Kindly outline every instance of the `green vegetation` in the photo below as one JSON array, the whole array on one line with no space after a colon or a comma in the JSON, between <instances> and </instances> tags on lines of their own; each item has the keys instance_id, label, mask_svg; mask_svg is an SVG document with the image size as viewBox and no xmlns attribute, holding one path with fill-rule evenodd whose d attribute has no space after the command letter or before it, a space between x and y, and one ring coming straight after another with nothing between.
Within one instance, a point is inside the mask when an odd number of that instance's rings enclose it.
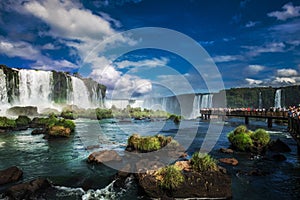
<instances>
[{"instance_id":1,"label":"green vegetation","mask_svg":"<svg viewBox=\"0 0 300 200\"><path fill-rule=\"evenodd\" d=\"M179 124L182 118L183 117L178 115L172 114L168 117L168 119L173 121L175 124Z\"/></svg>"},{"instance_id":2,"label":"green vegetation","mask_svg":"<svg viewBox=\"0 0 300 200\"><path fill-rule=\"evenodd\" d=\"M62 126L66 128L70 128L70 129L72 133L75 129L75 123L73 121L65 119L58 119L55 115L51 115L47 118L35 118L33 119L33 123L35 123L35 124L49 128L53 127L54 126Z\"/></svg>"},{"instance_id":3,"label":"green vegetation","mask_svg":"<svg viewBox=\"0 0 300 200\"><path fill-rule=\"evenodd\" d=\"M217 161L211 157L211 156L207 154L203 154L199 152L195 152L192 156L192 157L190 161L191 166L193 170L198 172L209 171L216 171L218 170Z\"/></svg>"},{"instance_id":4,"label":"green vegetation","mask_svg":"<svg viewBox=\"0 0 300 200\"><path fill-rule=\"evenodd\" d=\"M78 117L77 113L71 110L65 110L61 112L60 116L66 119L74 119L78 118Z\"/></svg>"},{"instance_id":5,"label":"green vegetation","mask_svg":"<svg viewBox=\"0 0 300 200\"><path fill-rule=\"evenodd\" d=\"M160 169L159 169L156 175L156 180L158 180L159 184L159 186L165 189L171 190L176 188L181 185L184 181L184 177L181 171L177 166L171 165L169 166L164 167Z\"/></svg>"},{"instance_id":6,"label":"green vegetation","mask_svg":"<svg viewBox=\"0 0 300 200\"><path fill-rule=\"evenodd\" d=\"M252 136L252 139L260 144L260 145L265 146L270 142L270 136L267 132L266 130L262 129L257 129Z\"/></svg>"},{"instance_id":7,"label":"green vegetation","mask_svg":"<svg viewBox=\"0 0 300 200\"><path fill-rule=\"evenodd\" d=\"M96 115L98 120L110 118L113 118L112 110L108 109L97 108L95 111L96 111Z\"/></svg>"},{"instance_id":8,"label":"green vegetation","mask_svg":"<svg viewBox=\"0 0 300 200\"><path fill-rule=\"evenodd\" d=\"M28 117L24 115L20 115L15 121L17 126L27 126L31 123L31 119Z\"/></svg>"},{"instance_id":9,"label":"green vegetation","mask_svg":"<svg viewBox=\"0 0 300 200\"><path fill-rule=\"evenodd\" d=\"M12 119L8 119L7 117L0 117L0 128L3 129L1 128L6 129L15 128L17 124L16 125L16 121Z\"/></svg>"},{"instance_id":10,"label":"green vegetation","mask_svg":"<svg viewBox=\"0 0 300 200\"><path fill-rule=\"evenodd\" d=\"M127 143L127 148L132 148L130 149L135 150L143 152L148 152L155 151L160 149L168 144L170 144L178 146L179 144L175 141L169 136L167 137L162 135L148 136L141 136L138 134L132 134L128 139Z\"/></svg>"},{"instance_id":11,"label":"green vegetation","mask_svg":"<svg viewBox=\"0 0 300 200\"><path fill-rule=\"evenodd\" d=\"M233 131L228 134L228 140L231 142L232 146L238 150L243 151L254 151L254 149L266 147L270 140L270 137L268 133L263 129L258 129L254 132L252 132L245 127L247 126L242 125L238 127Z\"/></svg>"},{"instance_id":12,"label":"green vegetation","mask_svg":"<svg viewBox=\"0 0 300 200\"><path fill-rule=\"evenodd\" d=\"M242 133L235 135L231 133L228 136L228 138L232 145L237 148L237 149L241 151L245 151L250 150L253 145L252 139L248 133Z\"/></svg>"}]
</instances>

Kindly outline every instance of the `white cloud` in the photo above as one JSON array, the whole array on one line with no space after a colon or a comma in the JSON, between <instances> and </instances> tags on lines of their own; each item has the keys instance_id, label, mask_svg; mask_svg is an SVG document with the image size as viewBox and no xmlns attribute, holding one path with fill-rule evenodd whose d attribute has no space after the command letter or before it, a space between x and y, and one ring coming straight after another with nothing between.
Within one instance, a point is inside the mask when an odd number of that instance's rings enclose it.
<instances>
[{"instance_id":1,"label":"white cloud","mask_svg":"<svg viewBox=\"0 0 300 200\"><path fill-rule=\"evenodd\" d=\"M276 85L279 84L294 84L296 83L296 79L295 78L283 77L276 77L272 82L272 84Z\"/></svg>"},{"instance_id":2,"label":"white cloud","mask_svg":"<svg viewBox=\"0 0 300 200\"><path fill-rule=\"evenodd\" d=\"M228 62L238 60L242 59L241 58L241 56L235 55L224 55L220 56L217 56L213 57L214 62L218 63L221 62Z\"/></svg>"},{"instance_id":3,"label":"white cloud","mask_svg":"<svg viewBox=\"0 0 300 200\"><path fill-rule=\"evenodd\" d=\"M249 21L250 22L246 23L245 27L248 28L256 26L259 22Z\"/></svg>"},{"instance_id":4,"label":"white cloud","mask_svg":"<svg viewBox=\"0 0 300 200\"><path fill-rule=\"evenodd\" d=\"M30 44L26 42L20 41L16 42L7 40L2 37L0 37L0 53L7 55L9 57L18 57L29 60L36 60L40 58L41 56L41 55L38 49L35 48Z\"/></svg>"},{"instance_id":5,"label":"white cloud","mask_svg":"<svg viewBox=\"0 0 300 200\"><path fill-rule=\"evenodd\" d=\"M146 67L151 68L161 66L166 66L169 60L166 58L161 58L159 59L155 58L153 59L148 59L136 61L132 61L126 60L119 62L115 63L116 67L120 69L122 69L132 67Z\"/></svg>"},{"instance_id":6,"label":"white cloud","mask_svg":"<svg viewBox=\"0 0 300 200\"><path fill-rule=\"evenodd\" d=\"M247 53L249 56L257 56L263 53L269 53L280 52L284 52L286 47L284 43L282 42L272 42L274 43L269 43L262 46L242 46L242 48L249 50Z\"/></svg>"},{"instance_id":7,"label":"white cloud","mask_svg":"<svg viewBox=\"0 0 300 200\"><path fill-rule=\"evenodd\" d=\"M277 18L277 20L285 21L287 19L296 17L300 16L300 6L293 6L293 3L290 2L290 3L285 4L282 8L283 11L277 11L271 12L267 14L269 17L273 17Z\"/></svg>"},{"instance_id":8,"label":"white cloud","mask_svg":"<svg viewBox=\"0 0 300 200\"><path fill-rule=\"evenodd\" d=\"M248 71L252 74L256 74L265 69L265 67L261 65L249 65L248 67Z\"/></svg>"},{"instance_id":9,"label":"white cloud","mask_svg":"<svg viewBox=\"0 0 300 200\"><path fill-rule=\"evenodd\" d=\"M298 72L294 69L280 69L278 70L277 71L277 75L280 77L290 77L297 76L298 74Z\"/></svg>"},{"instance_id":10,"label":"white cloud","mask_svg":"<svg viewBox=\"0 0 300 200\"><path fill-rule=\"evenodd\" d=\"M59 49L59 48L55 46L51 43L46 43L48 44L43 45L41 48L45 50L54 50Z\"/></svg>"},{"instance_id":11,"label":"white cloud","mask_svg":"<svg viewBox=\"0 0 300 200\"><path fill-rule=\"evenodd\" d=\"M247 83L248 84L251 86L259 85L263 83L263 81L262 80L258 80L249 78L246 78L245 80Z\"/></svg>"},{"instance_id":12,"label":"white cloud","mask_svg":"<svg viewBox=\"0 0 300 200\"><path fill-rule=\"evenodd\" d=\"M24 4L24 9L28 12L37 17L41 19L49 25L51 29L49 34L59 37L74 38L78 39L87 38L99 39L105 36L110 35L116 33L111 27L109 22L100 17L95 15L89 10L81 8L75 5L70 1L48 0L42 2L32 1Z\"/></svg>"},{"instance_id":13,"label":"white cloud","mask_svg":"<svg viewBox=\"0 0 300 200\"><path fill-rule=\"evenodd\" d=\"M141 94L140 95L146 94L152 90L152 84L150 80L140 78L140 77L128 74L123 74L119 71L116 70L114 66L110 65L108 65L103 69L104 68L93 69L92 74L91 72L90 77L99 82L107 86L108 90L108 92L107 96L117 98L129 98L133 95Z\"/></svg>"}]
</instances>

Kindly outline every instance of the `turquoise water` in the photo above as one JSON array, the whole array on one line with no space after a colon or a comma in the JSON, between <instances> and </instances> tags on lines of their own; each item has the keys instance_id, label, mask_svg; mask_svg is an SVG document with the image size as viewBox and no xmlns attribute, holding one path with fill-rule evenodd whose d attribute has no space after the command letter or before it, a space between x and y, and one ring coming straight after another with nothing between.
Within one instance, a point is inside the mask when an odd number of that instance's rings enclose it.
<instances>
[{"instance_id":1,"label":"turquoise water","mask_svg":"<svg viewBox=\"0 0 300 200\"><path fill-rule=\"evenodd\" d=\"M176 136L179 126L171 122L160 121L141 123L135 123L123 122L118 123L114 120L105 120L100 122L93 120L79 119L75 121L76 123L76 132L71 138L50 140L43 139L43 135L31 135L31 129L23 131L0 134L0 170L15 165L21 168L24 173L22 181L31 180L38 177L47 177L57 186L45 194L46 199L147 199L137 187L133 179L128 177L127 184L122 188L113 188L113 184L116 171L104 165L98 165L88 164L86 160L88 156L92 151L109 149L113 149L117 151L122 155L126 145L127 139L132 133L139 133L143 135L152 135L159 133L166 135ZM263 157L251 158L246 154L239 153L232 155L239 160L239 165L235 167L224 166L232 176L232 183L233 199L262 199L266 198L279 199L298 199L300 196L300 163L297 151L296 144L286 131L286 127L274 125L269 131L273 139L279 138L288 144L293 152L283 154L287 157L287 160L282 162L276 162ZM186 134L177 137L178 141L184 143L193 141L187 150L189 156L200 148L207 131L209 123L198 121L181 121L180 130ZM243 121L234 119L226 123L218 140L211 153L216 158L229 156L218 152L219 147L229 147L226 135L237 126L243 123ZM251 176L245 175L245 172L250 171L257 168L265 172L265 176ZM250 129L255 129L259 127L266 127L266 123L262 121L255 121L251 123ZM87 151L86 146L98 145L99 148ZM7 186L1 186L0 193L5 190ZM197 133L195 138L189 137ZM213 123L218 126L217 122Z\"/></svg>"}]
</instances>

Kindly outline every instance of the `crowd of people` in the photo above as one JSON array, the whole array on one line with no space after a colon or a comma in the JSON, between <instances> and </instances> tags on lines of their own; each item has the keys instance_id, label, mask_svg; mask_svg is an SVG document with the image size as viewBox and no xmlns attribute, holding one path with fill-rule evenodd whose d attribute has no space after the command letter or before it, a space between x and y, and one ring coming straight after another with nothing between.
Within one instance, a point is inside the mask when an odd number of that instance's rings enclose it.
<instances>
[{"instance_id":1,"label":"crowd of people","mask_svg":"<svg viewBox=\"0 0 300 200\"><path fill-rule=\"evenodd\" d=\"M296 117L300 119L300 106L290 106L288 109L288 116L291 117L296 118Z\"/></svg>"}]
</instances>

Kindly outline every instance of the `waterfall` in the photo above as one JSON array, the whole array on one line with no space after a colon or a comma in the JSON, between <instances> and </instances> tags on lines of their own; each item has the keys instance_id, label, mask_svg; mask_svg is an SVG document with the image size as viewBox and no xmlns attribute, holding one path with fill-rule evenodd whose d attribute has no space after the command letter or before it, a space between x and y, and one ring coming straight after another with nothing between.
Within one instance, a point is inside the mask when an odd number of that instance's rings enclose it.
<instances>
[{"instance_id":1,"label":"waterfall","mask_svg":"<svg viewBox=\"0 0 300 200\"><path fill-rule=\"evenodd\" d=\"M27 70L21 69L23 70L19 70L19 103L22 105L26 105L26 106L30 105L35 106L46 106L51 105L52 101L51 97L52 87L51 82L52 76L52 72L46 71Z\"/></svg>"},{"instance_id":2,"label":"waterfall","mask_svg":"<svg viewBox=\"0 0 300 200\"><path fill-rule=\"evenodd\" d=\"M259 92L259 109L262 109L262 94L263 93Z\"/></svg>"},{"instance_id":3,"label":"waterfall","mask_svg":"<svg viewBox=\"0 0 300 200\"><path fill-rule=\"evenodd\" d=\"M194 119L200 116L201 103L202 95L195 95L193 103L192 113L190 117L190 118Z\"/></svg>"},{"instance_id":4,"label":"waterfall","mask_svg":"<svg viewBox=\"0 0 300 200\"><path fill-rule=\"evenodd\" d=\"M282 90L281 89L277 89L275 93L275 101L274 99L275 103L274 107L277 108L281 108L281 92Z\"/></svg>"},{"instance_id":5,"label":"waterfall","mask_svg":"<svg viewBox=\"0 0 300 200\"><path fill-rule=\"evenodd\" d=\"M88 90L86 86L82 80L76 77L71 76L72 88L72 95L71 102L67 102L70 104L73 104L78 106L82 108L88 108L92 106L92 105L89 99L89 94Z\"/></svg>"},{"instance_id":6,"label":"waterfall","mask_svg":"<svg viewBox=\"0 0 300 200\"><path fill-rule=\"evenodd\" d=\"M212 102L213 94L205 94L202 96L201 105L201 109L206 108L212 108Z\"/></svg>"},{"instance_id":7,"label":"waterfall","mask_svg":"<svg viewBox=\"0 0 300 200\"><path fill-rule=\"evenodd\" d=\"M0 69L0 104L3 105L7 104L8 102L6 81L6 76L3 71L4 70Z\"/></svg>"}]
</instances>

